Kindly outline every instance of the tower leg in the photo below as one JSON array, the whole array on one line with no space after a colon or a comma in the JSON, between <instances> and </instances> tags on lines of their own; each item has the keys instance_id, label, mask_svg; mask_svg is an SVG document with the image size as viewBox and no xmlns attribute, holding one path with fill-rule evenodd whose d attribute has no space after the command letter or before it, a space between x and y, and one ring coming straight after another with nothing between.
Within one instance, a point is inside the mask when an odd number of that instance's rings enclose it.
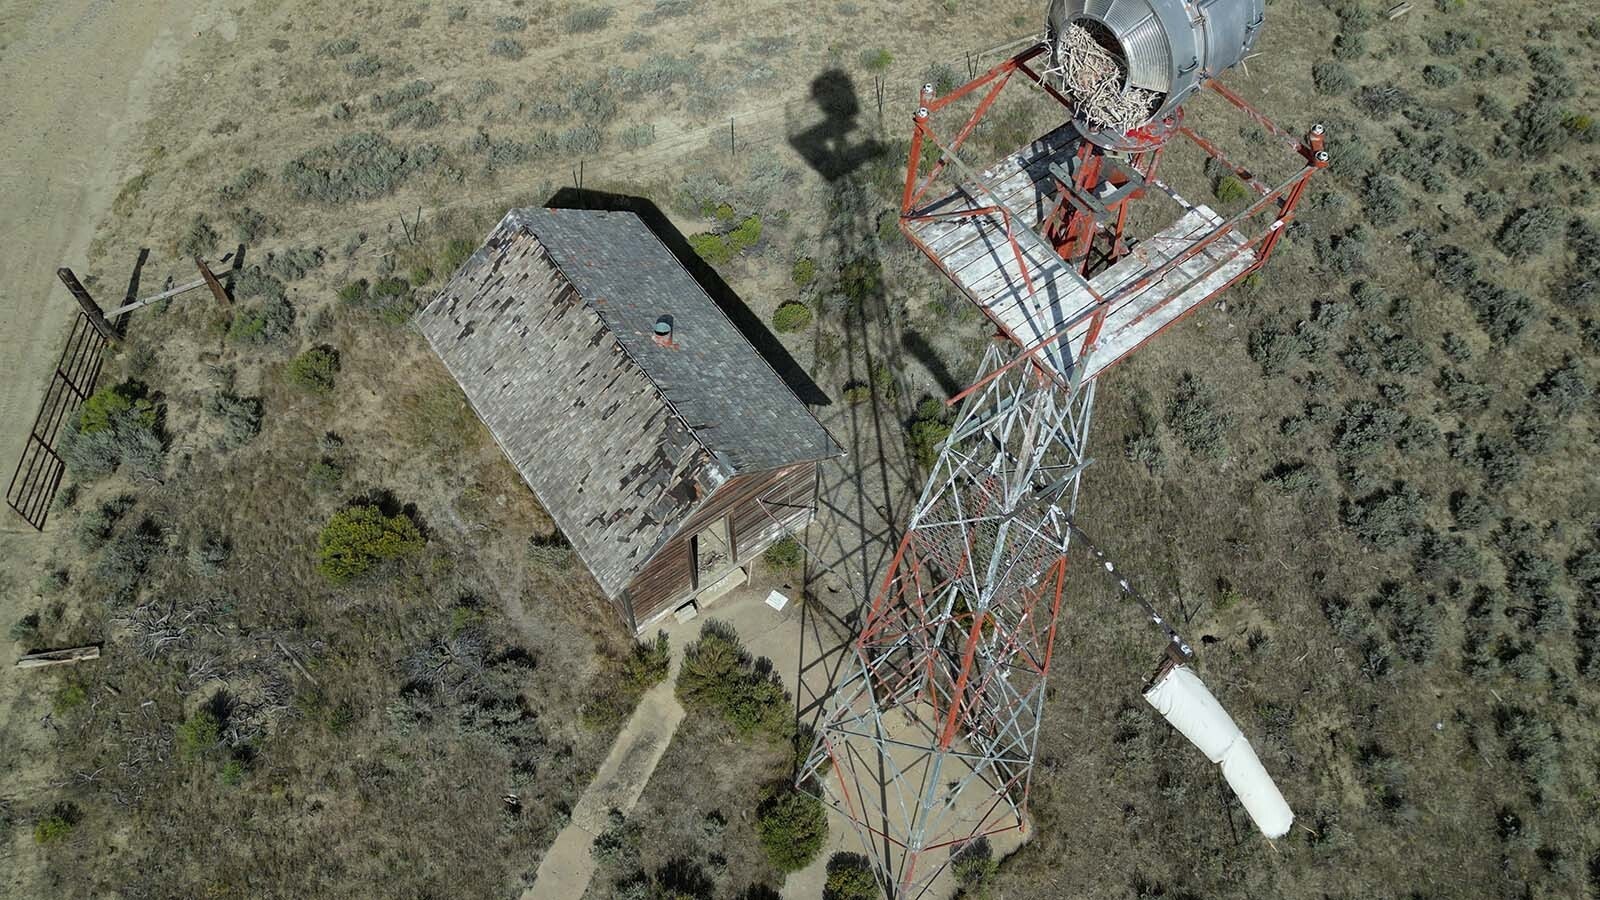
<instances>
[{"instance_id":1,"label":"tower leg","mask_svg":"<svg viewBox=\"0 0 1600 900\"><path fill-rule=\"evenodd\" d=\"M1065 559L1093 401L1093 382L1070 394L1038 376L1030 364L1006 367L1018 349L996 344L987 354L974 380L985 385L966 397L856 644L849 672L833 694L799 781L817 785L826 800L851 820L898 898L920 897L956 851L977 837L1019 835L1026 825L1025 810L1066 567Z\"/></svg>"}]
</instances>

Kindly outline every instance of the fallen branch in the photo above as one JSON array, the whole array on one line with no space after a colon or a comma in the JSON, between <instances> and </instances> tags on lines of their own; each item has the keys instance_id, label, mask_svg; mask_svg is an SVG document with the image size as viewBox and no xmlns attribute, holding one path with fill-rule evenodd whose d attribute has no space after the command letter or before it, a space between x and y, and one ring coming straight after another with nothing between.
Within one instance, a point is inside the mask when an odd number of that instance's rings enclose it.
<instances>
[{"instance_id":1,"label":"fallen branch","mask_svg":"<svg viewBox=\"0 0 1600 900\"><path fill-rule=\"evenodd\" d=\"M81 661L100 659L100 647L96 645L25 654L16 663L16 669L27 669L66 664L74 664Z\"/></svg>"}]
</instances>

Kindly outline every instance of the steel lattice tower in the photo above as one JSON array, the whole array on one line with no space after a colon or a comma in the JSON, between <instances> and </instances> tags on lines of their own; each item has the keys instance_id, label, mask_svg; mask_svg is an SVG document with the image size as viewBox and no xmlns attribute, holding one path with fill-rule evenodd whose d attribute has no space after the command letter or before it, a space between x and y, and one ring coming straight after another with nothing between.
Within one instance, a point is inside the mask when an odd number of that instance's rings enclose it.
<instances>
[{"instance_id":1,"label":"steel lattice tower","mask_svg":"<svg viewBox=\"0 0 1600 900\"><path fill-rule=\"evenodd\" d=\"M1203 85L1290 154L1294 171L1273 183L1225 156L1215 144L1185 124L1178 108L1110 141L1077 128L1068 99L1051 86L1052 69L1032 66L1050 51L1044 40L941 98L926 84L915 118L900 229L988 317L996 333L971 386L961 393L954 422L829 702L796 783L815 786L857 829L891 897L920 897L956 851L979 837L1022 831L1066 569L1098 375L1167 327L1260 268L1283 236L1311 176L1328 164L1320 125L1299 141L1212 79ZM981 171L960 158L961 147L1013 77L1061 104L1068 122ZM1246 207L1227 217L1181 196L1155 172L1168 142L1181 136L1255 193ZM1126 235L1130 204L1151 196L1173 200L1177 221L1140 242ZM932 115L965 97L977 105L951 139L941 139ZM1169 665L1187 663L1188 649L1147 603L1144 612L1169 635Z\"/></svg>"},{"instance_id":2,"label":"steel lattice tower","mask_svg":"<svg viewBox=\"0 0 1600 900\"><path fill-rule=\"evenodd\" d=\"M997 343L988 350L978 374L979 389L967 395L856 644L855 670L841 686L801 778L807 780L835 766L836 803L882 847L879 859L901 891L924 884L943 864L925 865L924 854L949 850L977 836L1021 827L1066 567L1066 557L1094 394L1093 381L1069 395L1039 380L1033 367L1016 365L1017 348Z\"/></svg>"}]
</instances>

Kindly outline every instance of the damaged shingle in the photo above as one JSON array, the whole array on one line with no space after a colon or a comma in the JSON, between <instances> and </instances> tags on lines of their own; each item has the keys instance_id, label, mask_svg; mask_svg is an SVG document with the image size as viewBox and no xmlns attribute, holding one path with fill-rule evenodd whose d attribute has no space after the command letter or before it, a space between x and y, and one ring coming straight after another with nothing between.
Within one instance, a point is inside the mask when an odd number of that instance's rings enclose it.
<instances>
[{"instance_id":1,"label":"damaged shingle","mask_svg":"<svg viewBox=\"0 0 1600 900\"><path fill-rule=\"evenodd\" d=\"M417 324L507 455L557 523L609 598L615 598L701 503L730 477L838 455L839 447L663 244L630 212L514 209L417 319ZM655 342L653 326L664 314L672 317L674 347Z\"/></svg>"}]
</instances>

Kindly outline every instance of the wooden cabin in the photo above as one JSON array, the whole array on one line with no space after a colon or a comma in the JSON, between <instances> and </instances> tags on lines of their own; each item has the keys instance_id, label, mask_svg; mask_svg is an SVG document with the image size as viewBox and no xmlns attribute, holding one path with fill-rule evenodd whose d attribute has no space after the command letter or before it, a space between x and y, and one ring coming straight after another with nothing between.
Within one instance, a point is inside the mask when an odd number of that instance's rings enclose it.
<instances>
[{"instance_id":1,"label":"wooden cabin","mask_svg":"<svg viewBox=\"0 0 1600 900\"><path fill-rule=\"evenodd\" d=\"M815 512L817 462L840 454L840 447L664 244L631 212L531 208L512 210L415 321L466 397L625 621L636 631L685 605L705 600L747 579L751 562L772 542L807 523Z\"/></svg>"}]
</instances>

